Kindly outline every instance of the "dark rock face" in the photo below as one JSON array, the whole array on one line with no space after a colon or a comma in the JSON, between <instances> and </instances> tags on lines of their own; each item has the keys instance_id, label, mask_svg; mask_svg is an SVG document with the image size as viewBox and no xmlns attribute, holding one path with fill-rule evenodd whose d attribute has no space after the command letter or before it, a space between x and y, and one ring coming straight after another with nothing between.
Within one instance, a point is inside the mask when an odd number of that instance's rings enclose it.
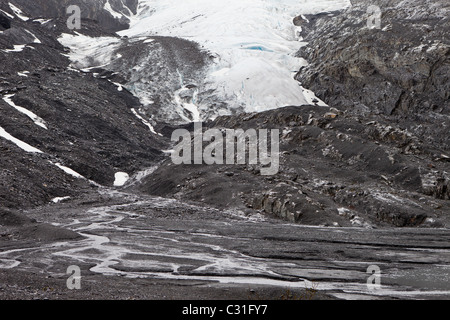
<instances>
[{"instance_id":1,"label":"dark rock face","mask_svg":"<svg viewBox=\"0 0 450 320\"><path fill-rule=\"evenodd\" d=\"M296 78L306 87L314 91L316 95L332 106L360 114L374 114L407 128L429 143L446 150L450 147L449 135L450 95L450 44L448 38L450 28L449 15L450 9L447 1L414 1L410 2L392 1L377 1L355 0L351 8L341 13L308 17L310 24L305 27L304 37L310 44L298 52L299 56L304 57L311 64L299 71ZM371 15L366 12L370 5L378 5L382 12L380 29L367 27L367 22ZM436 126L437 122L443 125Z\"/></svg>"},{"instance_id":2,"label":"dark rock face","mask_svg":"<svg viewBox=\"0 0 450 320\"><path fill-rule=\"evenodd\" d=\"M11 26L10 18L9 20L4 14L0 13L0 30L2 30L9 29Z\"/></svg>"},{"instance_id":3,"label":"dark rock face","mask_svg":"<svg viewBox=\"0 0 450 320\"><path fill-rule=\"evenodd\" d=\"M64 19L58 19L42 24L31 20L23 21L16 17L12 22L11 27L0 34L0 125L9 135L42 151L42 153L28 153L10 141L0 137L1 160L0 183L0 206L10 208L27 208L47 204L53 198L70 196L93 191L94 183L112 187L116 172L126 172L131 175L160 161L163 155L161 151L166 145L165 139L156 135L131 111L141 107L139 100L126 90L119 91L117 86L112 83L112 75L104 70L92 72L82 72L69 68L69 59L64 55L68 52L57 40L61 31L68 32ZM80 32L95 36L105 35L94 21L86 20ZM12 106L10 102L35 114L46 123L46 129L33 123L32 119ZM55 163L70 168L85 178L77 178L58 168ZM13 15L9 8L2 3L1 9ZM32 17L29 12L23 14Z\"/></svg>"},{"instance_id":4,"label":"dark rock face","mask_svg":"<svg viewBox=\"0 0 450 320\"><path fill-rule=\"evenodd\" d=\"M92 0L88 1L82 0L38 0L34 1L20 0L15 0L14 3L22 10L33 17L58 18L67 19L71 15L67 13L67 8L72 5L77 5L81 10L81 16L83 20L94 20L106 30L112 32L113 32L125 29L129 26L129 20L127 17L131 13L136 13L137 5L138 0L126 0L128 1L112 0L109 1L111 8L118 13L124 13L120 18L114 16L108 11L104 9L107 1L105 0Z\"/></svg>"}]
</instances>

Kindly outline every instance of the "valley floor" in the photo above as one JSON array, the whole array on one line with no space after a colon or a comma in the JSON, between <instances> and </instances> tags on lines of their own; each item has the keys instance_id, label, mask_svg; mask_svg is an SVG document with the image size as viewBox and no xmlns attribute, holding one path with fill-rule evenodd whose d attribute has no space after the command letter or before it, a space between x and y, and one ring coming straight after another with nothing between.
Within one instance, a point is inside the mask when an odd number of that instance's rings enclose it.
<instances>
[{"instance_id":1,"label":"valley floor","mask_svg":"<svg viewBox=\"0 0 450 320\"><path fill-rule=\"evenodd\" d=\"M35 217L56 227L79 233L83 238L65 240L63 235L47 242L40 239L38 230L27 238L8 240L17 237L13 226L2 233L0 299L206 299L210 300L231 299L269 300L290 299L431 299L448 299L450 295L449 279L450 251L449 245L450 231L445 229L380 229L313 227L293 224L256 215L248 216L238 211L222 211L176 200L156 197L134 195L103 189L100 194L68 203L51 205L27 212L28 217ZM74 265L81 269L81 290L69 290L66 286L68 277L67 268ZM381 271L381 290L371 290L367 285L371 273L367 273L368 267L376 265Z\"/></svg>"}]
</instances>

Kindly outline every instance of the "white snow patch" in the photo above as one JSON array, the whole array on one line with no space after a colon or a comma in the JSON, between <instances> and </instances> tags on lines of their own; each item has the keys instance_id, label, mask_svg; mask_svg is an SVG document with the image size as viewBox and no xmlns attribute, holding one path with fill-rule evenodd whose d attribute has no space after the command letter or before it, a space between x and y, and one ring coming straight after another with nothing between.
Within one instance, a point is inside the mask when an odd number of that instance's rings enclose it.
<instances>
[{"instance_id":1,"label":"white snow patch","mask_svg":"<svg viewBox=\"0 0 450 320\"><path fill-rule=\"evenodd\" d=\"M23 51L26 46L27 45L14 45L14 49L7 49L1 50L4 52L19 52Z\"/></svg>"},{"instance_id":2,"label":"white snow patch","mask_svg":"<svg viewBox=\"0 0 450 320\"><path fill-rule=\"evenodd\" d=\"M115 82L111 82L119 88L116 90L120 91L123 91L123 86L119 83Z\"/></svg>"},{"instance_id":3,"label":"white snow patch","mask_svg":"<svg viewBox=\"0 0 450 320\"><path fill-rule=\"evenodd\" d=\"M0 126L0 137L5 138L5 139L10 141L17 145L18 147L27 152L32 153L38 153L43 154L43 152L37 148L33 147L26 143L14 137L7 132ZM76 178L85 179L87 178L83 177L83 176L71 169L58 163L54 163L50 161L48 162L52 164L53 164L66 173ZM93 182L91 181L91 183L95 183Z\"/></svg>"},{"instance_id":4,"label":"white snow patch","mask_svg":"<svg viewBox=\"0 0 450 320\"><path fill-rule=\"evenodd\" d=\"M124 186L125 184L129 179L130 178L128 174L124 172L117 172L115 175L115 177L114 186L119 187Z\"/></svg>"},{"instance_id":5,"label":"white snow patch","mask_svg":"<svg viewBox=\"0 0 450 320\"><path fill-rule=\"evenodd\" d=\"M141 120L143 124L144 124L149 128L152 133L162 136L161 134L156 132L150 122L146 120L133 108L131 110L136 117Z\"/></svg>"},{"instance_id":6,"label":"white snow patch","mask_svg":"<svg viewBox=\"0 0 450 320\"><path fill-rule=\"evenodd\" d=\"M22 11L17 7L11 3L7 3L9 4L9 6L16 16L20 18L20 19L24 21L27 21L31 18L26 17Z\"/></svg>"},{"instance_id":7,"label":"white snow patch","mask_svg":"<svg viewBox=\"0 0 450 320\"><path fill-rule=\"evenodd\" d=\"M62 170L66 173L76 178L85 179L85 177L84 177L78 173L71 169L67 167L60 164L61 163L56 163L50 162Z\"/></svg>"},{"instance_id":8,"label":"white snow patch","mask_svg":"<svg viewBox=\"0 0 450 320\"><path fill-rule=\"evenodd\" d=\"M10 99L15 95L13 94L11 95L6 95L3 99L3 100L18 111L26 115L37 125L47 130L48 129L44 120L29 110L23 107L18 106Z\"/></svg>"},{"instance_id":9,"label":"white snow patch","mask_svg":"<svg viewBox=\"0 0 450 320\"><path fill-rule=\"evenodd\" d=\"M319 106L324 106L324 107L328 106L327 104L318 98L316 96L311 90L303 88L303 94L307 102L307 104L313 105L316 104Z\"/></svg>"},{"instance_id":10,"label":"white snow patch","mask_svg":"<svg viewBox=\"0 0 450 320\"><path fill-rule=\"evenodd\" d=\"M11 19L14 19L14 16L0 9L0 13L1 12Z\"/></svg>"},{"instance_id":11,"label":"white snow patch","mask_svg":"<svg viewBox=\"0 0 450 320\"><path fill-rule=\"evenodd\" d=\"M146 177L154 173L158 168L158 166L153 166L153 167L140 171L133 177L133 179L135 182L139 182L140 181Z\"/></svg>"},{"instance_id":12,"label":"white snow patch","mask_svg":"<svg viewBox=\"0 0 450 320\"><path fill-rule=\"evenodd\" d=\"M24 72L17 72L18 75L22 77L28 77L28 74L31 72L27 71L22 71Z\"/></svg>"},{"instance_id":13,"label":"white snow patch","mask_svg":"<svg viewBox=\"0 0 450 320\"><path fill-rule=\"evenodd\" d=\"M79 71L81 70L77 69L71 67L67 67L67 70L72 71L79 73L81 72Z\"/></svg>"},{"instance_id":14,"label":"white snow patch","mask_svg":"<svg viewBox=\"0 0 450 320\"><path fill-rule=\"evenodd\" d=\"M438 49L440 44L441 44L440 41L434 41L432 45L427 49L427 53L429 53Z\"/></svg>"},{"instance_id":15,"label":"white snow patch","mask_svg":"<svg viewBox=\"0 0 450 320\"><path fill-rule=\"evenodd\" d=\"M12 269L18 266L21 262L16 260L10 259L0 259L0 269Z\"/></svg>"},{"instance_id":16,"label":"white snow patch","mask_svg":"<svg viewBox=\"0 0 450 320\"><path fill-rule=\"evenodd\" d=\"M416 53L418 53L422 52L427 45L423 43L423 44L420 45L416 47L412 48L412 51Z\"/></svg>"},{"instance_id":17,"label":"white snow patch","mask_svg":"<svg viewBox=\"0 0 450 320\"><path fill-rule=\"evenodd\" d=\"M42 42L31 32L25 29L24 29L26 32L32 36L33 36L34 40L33 38L33 43L36 43L41 44Z\"/></svg>"},{"instance_id":18,"label":"white snow patch","mask_svg":"<svg viewBox=\"0 0 450 320\"><path fill-rule=\"evenodd\" d=\"M200 113L198 107L193 101L195 101L198 93L198 90L195 91L193 98L191 102L186 102L180 97L180 93L189 89L185 88L181 88L174 93L174 99L179 109L178 112L181 118L182 117L185 121L192 122L200 122L201 120ZM190 114L192 118L186 118L188 117L184 116L182 111L183 109L187 110Z\"/></svg>"},{"instance_id":19,"label":"white snow patch","mask_svg":"<svg viewBox=\"0 0 450 320\"><path fill-rule=\"evenodd\" d=\"M54 204L58 203L68 200L72 197L69 196L64 196L66 197L56 197L51 200L51 202L56 203Z\"/></svg>"},{"instance_id":20,"label":"white snow patch","mask_svg":"<svg viewBox=\"0 0 450 320\"><path fill-rule=\"evenodd\" d=\"M337 209L340 216L345 216L350 213L350 210L349 210L345 208L339 208Z\"/></svg>"},{"instance_id":21,"label":"white snow patch","mask_svg":"<svg viewBox=\"0 0 450 320\"><path fill-rule=\"evenodd\" d=\"M428 223L432 223L436 222L436 220L430 217L429 217L425 219L425 222Z\"/></svg>"},{"instance_id":22,"label":"white snow patch","mask_svg":"<svg viewBox=\"0 0 450 320\"><path fill-rule=\"evenodd\" d=\"M107 0L107 1L104 6L104 9L110 13L114 18L119 19L123 17L123 14L117 12L112 8L110 3L109 0Z\"/></svg>"},{"instance_id":23,"label":"white snow patch","mask_svg":"<svg viewBox=\"0 0 450 320\"><path fill-rule=\"evenodd\" d=\"M92 70L96 68L101 68L107 65L105 64L103 65L101 65L90 67L85 68L78 70L85 73L90 73L91 71Z\"/></svg>"},{"instance_id":24,"label":"white snow patch","mask_svg":"<svg viewBox=\"0 0 450 320\"><path fill-rule=\"evenodd\" d=\"M0 137L2 137L12 142L18 146L18 147L27 152L34 153L43 153L42 151L38 149L33 147L26 143L14 137L7 132L0 126Z\"/></svg>"},{"instance_id":25,"label":"white snow patch","mask_svg":"<svg viewBox=\"0 0 450 320\"><path fill-rule=\"evenodd\" d=\"M141 97L139 97L139 99L142 105L147 106L154 104L155 102L147 97L143 96Z\"/></svg>"},{"instance_id":26,"label":"white snow patch","mask_svg":"<svg viewBox=\"0 0 450 320\"><path fill-rule=\"evenodd\" d=\"M34 19L33 22L38 22L42 25L47 23L53 20L51 19Z\"/></svg>"}]
</instances>

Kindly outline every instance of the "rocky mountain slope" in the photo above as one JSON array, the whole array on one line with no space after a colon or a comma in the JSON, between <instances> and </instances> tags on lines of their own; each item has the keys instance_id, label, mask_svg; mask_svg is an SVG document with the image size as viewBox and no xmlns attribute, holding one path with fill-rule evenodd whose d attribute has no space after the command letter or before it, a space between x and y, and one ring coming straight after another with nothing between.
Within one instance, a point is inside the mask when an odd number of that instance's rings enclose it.
<instances>
[{"instance_id":1,"label":"rocky mountain slope","mask_svg":"<svg viewBox=\"0 0 450 320\"><path fill-rule=\"evenodd\" d=\"M447 151L450 145L449 128L450 62L449 23L450 5L445 1L353 1L353 6L344 12L303 19L299 24L305 26L305 39L309 44L297 53L311 63L300 71L296 77L303 85L311 89L323 100L334 107L362 115L374 114L404 128L421 137L426 143ZM367 22L373 14L366 11L372 5L380 6L381 14L380 27L368 28Z\"/></svg>"},{"instance_id":2,"label":"rocky mountain slope","mask_svg":"<svg viewBox=\"0 0 450 320\"><path fill-rule=\"evenodd\" d=\"M194 200L225 208L236 207L250 215L255 210L290 221L313 225L358 226L374 227L379 225L410 226L442 226L448 224L449 196L445 178L440 175L448 171L447 158L440 158L440 150L434 150L406 131L387 123L345 113L329 107L302 106L279 109L275 111L232 117L220 117L210 126L216 128L265 128L269 123L271 128L279 128L282 133L280 156L280 172L273 176L261 177L260 166L215 165L211 166L174 165L170 160L165 161L152 175L144 179L138 189L152 194Z\"/></svg>"},{"instance_id":3,"label":"rocky mountain slope","mask_svg":"<svg viewBox=\"0 0 450 320\"><path fill-rule=\"evenodd\" d=\"M25 21L15 14L8 3L1 2L0 13L3 22L0 34L0 94L1 160L2 166L0 183L1 207L25 208L48 203L53 199L76 195L81 191L90 191L96 185L113 185L116 173L124 171L130 174L155 164L162 158L165 141L159 136L152 133L147 125L132 112L140 107L139 100L125 90L121 90L107 78L112 75L81 71L70 68L66 50L57 40L62 30L67 30L64 17L45 21L37 20L41 13L34 16L24 11L22 17L28 16ZM84 21L82 32L98 36L110 34L93 21Z\"/></svg>"},{"instance_id":4,"label":"rocky mountain slope","mask_svg":"<svg viewBox=\"0 0 450 320\"><path fill-rule=\"evenodd\" d=\"M444 1L412 6L406 1L377 1L383 10L382 30L366 28L368 1L355 1L348 10L298 16L291 25L300 26L308 45L297 53L310 63L299 71L296 79L329 105L304 105L300 99L298 105L263 112L220 116L204 124L204 128L281 129L281 168L276 176L262 177L258 166L238 166L176 165L161 151L171 149L170 136L177 123L194 120L189 108L167 112L166 105L189 106L198 98L196 90L206 69L218 62L212 52L189 40L155 35L120 36L111 32L125 28L139 9L136 1L97 1L85 14L83 29L75 33L65 27L66 13L60 10L53 11L38 3L14 0L0 3L1 109L0 125L3 130L1 195L2 207L25 208L44 204L54 199L95 191L98 185L113 186L117 172L144 179L124 185L127 192L144 193L195 201L222 208L233 207L249 214L258 212L305 224L337 226L448 226L450 210L448 77L448 18ZM28 19L21 19L8 3L14 3ZM155 100L145 101L137 93L139 89ZM159 164L151 175L138 173ZM71 51L60 43L71 45ZM25 142L27 151L19 146Z\"/></svg>"},{"instance_id":5,"label":"rocky mountain slope","mask_svg":"<svg viewBox=\"0 0 450 320\"><path fill-rule=\"evenodd\" d=\"M0 298L5 299L237 299L300 299L310 292L309 298L368 299L444 299L450 297L449 278L450 174L448 58L448 1L352 0L352 5L346 0L230 0L226 2L218 0L0 0ZM202 119L203 129L225 134L227 129L279 129L279 169L275 175L262 175L262 164L221 165L191 164L175 165L170 156L176 147L170 136L177 128L194 132ZM69 4L81 7L81 30L70 30L66 24ZM382 290L369 290L367 267L376 265L382 270ZM81 269L82 290L69 290L67 268L76 265ZM381 28L367 29L368 7L376 4L381 8Z\"/></svg>"}]
</instances>

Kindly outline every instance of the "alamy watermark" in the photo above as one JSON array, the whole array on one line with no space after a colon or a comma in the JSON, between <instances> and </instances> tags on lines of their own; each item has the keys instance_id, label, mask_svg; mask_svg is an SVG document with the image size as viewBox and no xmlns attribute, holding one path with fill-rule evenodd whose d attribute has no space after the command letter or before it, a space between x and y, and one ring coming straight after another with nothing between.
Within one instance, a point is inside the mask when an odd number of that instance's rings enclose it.
<instances>
[{"instance_id":1,"label":"alamy watermark","mask_svg":"<svg viewBox=\"0 0 450 320\"><path fill-rule=\"evenodd\" d=\"M368 267L367 272L370 276L367 280L367 287L369 291L372 291L381 290L381 268L376 265L372 265Z\"/></svg>"},{"instance_id":2,"label":"alamy watermark","mask_svg":"<svg viewBox=\"0 0 450 320\"><path fill-rule=\"evenodd\" d=\"M367 27L370 29L381 29L381 26L382 12L380 7L375 5L370 5L367 10L367 15L368 13L369 17L367 21Z\"/></svg>"},{"instance_id":3,"label":"alamy watermark","mask_svg":"<svg viewBox=\"0 0 450 320\"><path fill-rule=\"evenodd\" d=\"M66 273L70 275L66 282L67 288L70 290L80 290L81 288L81 268L75 265L70 265L72 266L69 266Z\"/></svg>"},{"instance_id":4,"label":"alamy watermark","mask_svg":"<svg viewBox=\"0 0 450 320\"><path fill-rule=\"evenodd\" d=\"M201 122L194 123L194 130L193 134L185 129L178 129L173 132L172 137L172 141L178 143L172 152L171 157L174 164L202 164L211 165L216 164L220 165L225 164L229 165L233 164L242 165L246 164L251 165L261 165L260 171L262 175L274 175L278 173L279 169L279 155L280 133L279 129L267 130L269 129L249 129L245 131L242 129L210 129L203 132L203 127ZM270 142L270 156L269 153L269 140ZM205 147L204 142L209 142Z\"/></svg>"},{"instance_id":5,"label":"alamy watermark","mask_svg":"<svg viewBox=\"0 0 450 320\"><path fill-rule=\"evenodd\" d=\"M76 5L72 5L67 8L66 13L71 15L68 17L67 21L67 26L69 30L74 30L74 29L78 30L81 29L81 10L79 6Z\"/></svg>"}]
</instances>

